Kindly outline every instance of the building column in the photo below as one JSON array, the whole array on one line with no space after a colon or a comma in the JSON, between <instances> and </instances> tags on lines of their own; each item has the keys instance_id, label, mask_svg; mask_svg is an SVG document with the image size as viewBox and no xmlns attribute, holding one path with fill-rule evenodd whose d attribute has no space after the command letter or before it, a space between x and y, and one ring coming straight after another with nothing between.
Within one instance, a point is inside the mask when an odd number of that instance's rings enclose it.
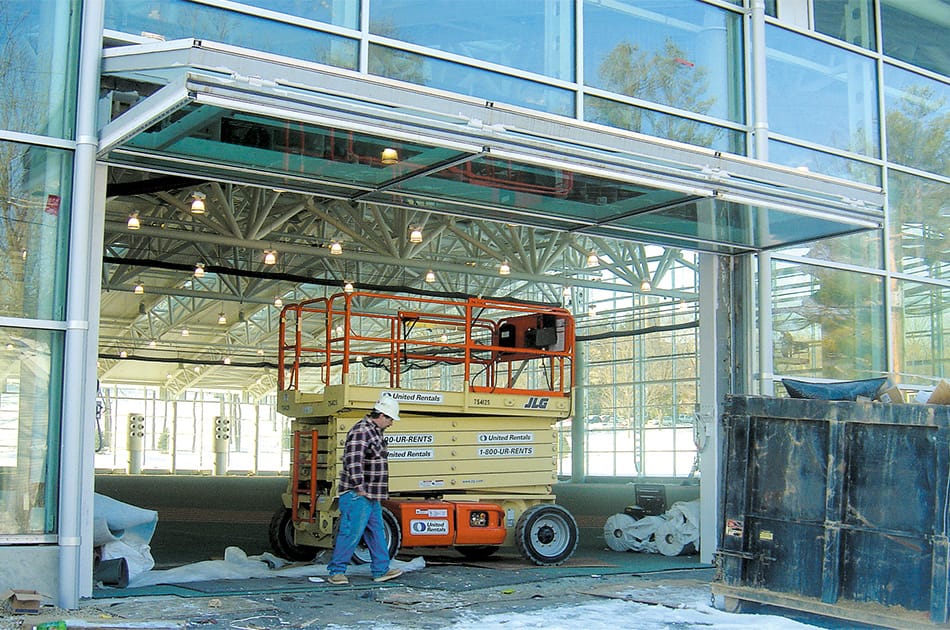
<instances>
[{"instance_id":1,"label":"building column","mask_svg":"<svg viewBox=\"0 0 950 630\"><path fill-rule=\"evenodd\" d=\"M92 534L94 477L94 435L95 419L100 272L104 223L106 168L96 166L99 75L103 22L103 0L84 0L79 65L75 151L67 276L66 329L64 354L62 418L59 481L59 518L58 529L59 567L57 605L68 610L78 608L79 597L92 595Z\"/></svg>"}]
</instances>

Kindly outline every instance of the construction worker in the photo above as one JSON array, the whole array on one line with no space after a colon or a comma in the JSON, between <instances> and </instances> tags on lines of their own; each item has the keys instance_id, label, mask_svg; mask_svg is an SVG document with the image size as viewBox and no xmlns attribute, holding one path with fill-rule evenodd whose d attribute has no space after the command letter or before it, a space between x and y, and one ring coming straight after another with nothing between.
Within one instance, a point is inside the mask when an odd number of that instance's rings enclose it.
<instances>
[{"instance_id":1,"label":"construction worker","mask_svg":"<svg viewBox=\"0 0 950 630\"><path fill-rule=\"evenodd\" d=\"M348 563L361 540L365 540L371 557L371 573L375 582L383 582L397 577L402 574L401 570L389 567L390 561L383 522L381 501L388 498L388 453L383 435L384 430L399 420L399 401L384 393L375 404L372 410L349 430L345 442L339 487L340 495L338 501L341 515L332 557L328 567L328 582L335 585L349 584L345 573Z\"/></svg>"}]
</instances>

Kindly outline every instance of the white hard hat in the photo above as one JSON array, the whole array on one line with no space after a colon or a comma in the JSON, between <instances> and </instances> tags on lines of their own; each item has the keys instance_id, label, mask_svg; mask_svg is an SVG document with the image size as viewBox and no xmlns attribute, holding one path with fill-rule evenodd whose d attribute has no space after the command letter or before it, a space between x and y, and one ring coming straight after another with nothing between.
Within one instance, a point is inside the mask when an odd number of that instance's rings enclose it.
<instances>
[{"instance_id":1,"label":"white hard hat","mask_svg":"<svg viewBox=\"0 0 950 630\"><path fill-rule=\"evenodd\" d=\"M398 401L388 394L383 394L375 404L374 406L374 410L392 418L393 421L399 421L399 405Z\"/></svg>"}]
</instances>

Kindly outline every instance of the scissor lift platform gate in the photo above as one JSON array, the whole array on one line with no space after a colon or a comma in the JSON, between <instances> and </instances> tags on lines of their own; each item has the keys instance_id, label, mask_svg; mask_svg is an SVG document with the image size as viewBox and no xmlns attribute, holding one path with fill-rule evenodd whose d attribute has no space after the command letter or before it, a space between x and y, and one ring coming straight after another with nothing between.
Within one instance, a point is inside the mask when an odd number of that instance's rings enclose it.
<instances>
[{"instance_id":1,"label":"scissor lift platform gate","mask_svg":"<svg viewBox=\"0 0 950 630\"><path fill-rule=\"evenodd\" d=\"M453 546L467 556L487 556L501 546L514 545L536 564L558 564L571 556L578 540L576 522L566 510L555 505L551 486L556 480L558 435L552 424L571 414L570 388L573 353L573 320L564 309L471 299L462 302L361 294L361 303L385 301L391 306L364 316L344 294L308 306L292 305L283 312L295 320L282 331L282 338L308 339L314 337L301 320L309 315L325 318L325 329L340 337L341 357L320 345L308 348L300 341L281 346L286 353L277 410L293 418L294 452L289 489L284 496L285 512L275 515L271 539L279 554L305 558L318 548L331 548L338 514L337 487L346 433L385 392L400 401L400 420L386 431L390 465L390 499L385 516L392 554L401 546ZM455 391L405 387L401 367L414 360L453 370L460 385ZM356 362L385 366L386 383L353 384ZM321 370L321 380L340 382L326 384L318 394L300 391L301 371L308 364ZM452 329L455 339L443 333L436 341L414 338L413 328L423 322L434 322L441 330ZM389 333L384 336L363 326L367 316ZM451 314L423 313L420 306L448 308ZM334 309L333 299L346 300L341 313ZM308 353L322 360L307 362Z\"/></svg>"}]
</instances>

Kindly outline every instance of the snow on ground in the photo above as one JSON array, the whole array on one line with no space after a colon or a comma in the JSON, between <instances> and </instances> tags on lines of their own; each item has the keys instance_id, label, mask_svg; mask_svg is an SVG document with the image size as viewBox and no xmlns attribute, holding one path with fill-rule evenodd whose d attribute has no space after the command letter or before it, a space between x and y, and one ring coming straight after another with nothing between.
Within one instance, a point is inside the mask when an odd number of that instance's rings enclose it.
<instances>
[{"instance_id":1,"label":"snow on ground","mask_svg":"<svg viewBox=\"0 0 950 630\"><path fill-rule=\"evenodd\" d=\"M777 616L728 613L717 609L702 601L675 609L667 607L620 600L605 601L568 607L557 607L511 615L505 614L496 614L478 618L468 616L453 626L451 630L459 630L483 627L501 626L506 629L517 628L542 628L550 630L617 630L621 627L642 630L684 630L696 628L776 630L802 630L815 627Z\"/></svg>"}]
</instances>

